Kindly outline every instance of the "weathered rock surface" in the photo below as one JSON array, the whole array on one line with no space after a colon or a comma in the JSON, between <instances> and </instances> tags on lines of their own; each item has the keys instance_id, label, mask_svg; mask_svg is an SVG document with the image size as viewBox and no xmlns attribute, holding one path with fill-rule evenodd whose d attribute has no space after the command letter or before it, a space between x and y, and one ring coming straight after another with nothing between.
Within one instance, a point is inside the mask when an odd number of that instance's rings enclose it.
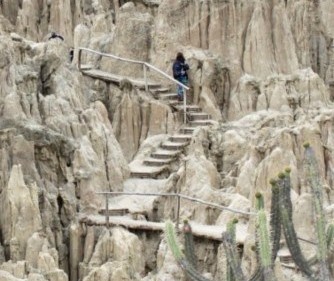
<instances>
[{"instance_id":1,"label":"weathered rock surface","mask_svg":"<svg viewBox=\"0 0 334 281\"><path fill-rule=\"evenodd\" d=\"M264 193L266 211L270 208L269 180L289 166L291 171L294 224L299 237L316 241L311 191L305 179L303 152L303 144L306 140L312 145L317 159L327 222L333 219L333 162L334 32L334 2L329 0L315 1L238 0L222 1L203 0L119 1L95 0L91 1L3 0L0 4L0 210L0 280L58 281L131 280L185 280L185 277L159 234L134 233L116 226L109 230L79 223L78 218L85 214L97 214L104 205L104 198L95 192L116 191L177 192L247 213L253 211L255 192ZM189 99L218 121L212 126L196 130L189 146L180 158L180 168L165 181L128 184L129 166L135 167L181 125L173 108L123 80L120 86L83 76L77 69L78 47L84 47L136 60L147 61L171 74L171 64L177 51L183 51L190 65L189 75L191 88ZM181 219L193 220L199 223L224 225L235 217L248 228L248 238L243 247L243 268L248 274L256 268L256 256L251 250L255 240L255 222L248 214L235 214L187 201L181 201ZM118 200L120 204L132 204L128 209L141 211L137 218L160 220L176 216L175 201L159 196L148 200ZM221 245L201 240L197 249L200 272L221 279L225 257ZM83 63L117 74L144 79L142 65L121 62L97 55L84 53L82 57ZM299 273L287 268L277 259L275 269L278 280L306 280ZM303 242L302 249L307 258L315 256L315 246ZM168 87L170 82L150 70L148 77ZM65 40L48 40L51 31L57 31ZM75 46L73 62L68 61L70 46ZM286 243L282 241L282 251L286 251ZM148 245L157 247L147 250Z\"/></svg>"}]
</instances>

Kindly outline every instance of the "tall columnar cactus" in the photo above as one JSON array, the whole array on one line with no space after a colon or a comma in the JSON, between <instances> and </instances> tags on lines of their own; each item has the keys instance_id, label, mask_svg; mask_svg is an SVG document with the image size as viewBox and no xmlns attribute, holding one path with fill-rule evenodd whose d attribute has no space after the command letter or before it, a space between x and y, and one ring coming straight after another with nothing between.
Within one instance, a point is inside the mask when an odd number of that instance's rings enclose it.
<instances>
[{"instance_id":1,"label":"tall columnar cactus","mask_svg":"<svg viewBox=\"0 0 334 281\"><path fill-rule=\"evenodd\" d=\"M333 252L334 250L334 224L329 224L327 228L326 235L327 243L327 247L329 251L329 252Z\"/></svg>"},{"instance_id":2,"label":"tall columnar cactus","mask_svg":"<svg viewBox=\"0 0 334 281\"><path fill-rule=\"evenodd\" d=\"M272 187L272 196L271 201L270 220L271 237L272 249L272 263L274 263L277 256L277 254L280 248L281 230L281 222L279 206L279 188L277 185L277 181L271 178L270 183Z\"/></svg>"},{"instance_id":3,"label":"tall columnar cactus","mask_svg":"<svg viewBox=\"0 0 334 281\"><path fill-rule=\"evenodd\" d=\"M290 193L291 186L290 179L290 170L287 170L286 173L280 173L279 176L278 185L280 189L279 194L280 194L279 198L280 216L282 222L283 230L286 242L293 259L302 272L307 275L310 280L314 280L313 273L309 265L303 255L300 247L295 229L293 224L292 217L292 205Z\"/></svg>"},{"instance_id":4,"label":"tall columnar cactus","mask_svg":"<svg viewBox=\"0 0 334 281\"><path fill-rule=\"evenodd\" d=\"M236 245L231 234L232 233L226 232L222 235L224 249L226 253L228 262L233 272L234 277L236 281L244 281L246 280L241 268L241 262L239 256L239 254L237 250Z\"/></svg>"},{"instance_id":5,"label":"tall columnar cactus","mask_svg":"<svg viewBox=\"0 0 334 281\"><path fill-rule=\"evenodd\" d=\"M168 245L174 257L179 264L183 270L192 281L212 281L204 277L193 267L191 263L189 263L182 252L178 241L177 241L175 229L171 221L167 221L165 224L165 238Z\"/></svg>"},{"instance_id":6,"label":"tall columnar cactus","mask_svg":"<svg viewBox=\"0 0 334 281\"><path fill-rule=\"evenodd\" d=\"M329 224L326 231L326 223L322 203L322 189L315 157L314 152L309 145L305 145L305 168L307 179L312 191L318 243L318 249L317 256L312 264L319 263L320 269L320 275L318 280L311 268L310 264L305 258L302 253L292 219L293 215L293 208L290 194L291 188L291 180L290 175L291 169L287 168L284 173L280 173L277 180L271 180L270 183L272 187L272 198L270 214L270 225L271 229L270 236L267 226L267 220L264 205L263 197L260 193L256 194L257 222L257 239L256 243L259 265L248 281L275 281L276 277L274 276L273 265L280 247L281 231L283 229L285 240L294 261L301 271L312 281L330 281L331 279L328 262L329 256L333 257L334 253L334 224ZM185 237L185 247L186 257L182 252L177 241L174 227L170 221L166 223L165 235L167 242L175 258L190 279L194 281L211 281L200 275L195 268L196 264L196 259L191 228L188 222L185 222L183 230ZM226 271L227 275L225 281L242 281L246 280L241 268L241 263L235 240L236 230L235 225L237 221L233 220L227 224L227 230L222 236L223 244L227 259Z\"/></svg>"},{"instance_id":7,"label":"tall columnar cactus","mask_svg":"<svg viewBox=\"0 0 334 281\"><path fill-rule=\"evenodd\" d=\"M273 268L272 261L272 253L270 243L269 233L267 225L267 219L266 214L264 208L264 202L262 194L258 193L256 195L256 205L258 210L257 213L257 230L259 254L261 267L264 280L268 281L272 281L276 280L272 268Z\"/></svg>"},{"instance_id":8,"label":"tall columnar cactus","mask_svg":"<svg viewBox=\"0 0 334 281\"><path fill-rule=\"evenodd\" d=\"M322 187L319 175L319 172L315 155L314 151L307 142L304 146L305 150L304 154L305 166L305 172L307 180L312 192L312 197L315 215L315 219L317 238L318 245L317 250L317 257L319 262L320 268L320 280L327 281L331 280L330 275L328 264L328 251L326 235L326 223L322 203L323 198L322 194Z\"/></svg>"},{"instance_id":9,"label":"tall columnar cactus","mask_svg":"<svg viewBox=\"0 0 334 281\"><path fill-rule=\"evenodd\" d=\"M236 248L236 224L238 223L238 219L234 219L229 222L228 222L226 231L228 232L232 240L232 242L235 246ZM226 259L226 281L235 281L235 275L233 269L230 264L229 261L228 256Z\"/></svg>"},{"instance_id":10,"label":"tall columnar cactus","mask_svg":"<svg viewBox=\"0 0 334 281\"><path fill-rule=\"evenodd\" d=\"M183 258L184 260L184 256L180 248L179 243L177 240L176 235L175 229L171 221L167 220L165 224L165 228L164 232L166 241L173 255L177 262L180 262Z\"/></svg>"},{"instance_id":11,"label":"tall columnar cactus","mask_svg":"<svg viewBox=\"0 0 334 281\"><path fill-rule=\"evenodd\" d=\"M194 240L191 226L190 225L186 219L184 222L183 229L184 239L184 243L185 255L189 263L196 269L197 267L197 258L195 253Z\"/></svg>"}]
</instances>

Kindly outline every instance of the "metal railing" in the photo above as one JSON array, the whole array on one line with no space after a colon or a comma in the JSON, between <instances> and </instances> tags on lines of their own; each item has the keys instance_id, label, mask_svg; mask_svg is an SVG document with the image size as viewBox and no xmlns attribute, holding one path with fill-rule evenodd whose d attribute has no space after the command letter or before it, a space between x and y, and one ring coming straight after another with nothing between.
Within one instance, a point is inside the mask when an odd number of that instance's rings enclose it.
<instances>
[{"instance_id":1,"label":"metal railing","mask_svg":"<svg viewBox=\"0 0 334 281\"><path fill-rule=\"evenodd\" d=\"M135 64L142 65L143 69L143 76L145 83L145 91L148 92L149 88L147 76L147 71L148 69L152 70L156 72L165 78L173 82L179 86L183 88L183 108L184 112L183 121L185 124L187 121L187 92L190 88L172 77L163 71L148 63L143 61L134 60L120 57L110 54L104 53L87 48L85 48L81 47L77 49L79 50L78 57L78 69L81 71L82 52L84 51L88 52L102 56L112 58L119 61L132 63Z\"/></svg>"},{"instance_id":2,"label":"metal railing","mask_svg":"<svg viewBox=\"0 0 334 281\"><path fill-rule=\"evenodd\" d=\"M142 196L156 196L175 197L177 201L176 204L177 204L176 225L177 229L179 227L180 211L181 203L181 199L199 203L203 205L205 205L224 211L229 211L235 213L246 215L253 215L257 214L253 212L248 212L242 211L227 207L217 204L209 202L196 198L195 198L181 194L175 193L147 193L125 192L96 192L96 194L103 195L105 195L105 200L106 206L105 204L106 210L105 208L106 218L106 226L109 227L109 197L112 195L119 195Z\"/></svg>"}]
</instances>

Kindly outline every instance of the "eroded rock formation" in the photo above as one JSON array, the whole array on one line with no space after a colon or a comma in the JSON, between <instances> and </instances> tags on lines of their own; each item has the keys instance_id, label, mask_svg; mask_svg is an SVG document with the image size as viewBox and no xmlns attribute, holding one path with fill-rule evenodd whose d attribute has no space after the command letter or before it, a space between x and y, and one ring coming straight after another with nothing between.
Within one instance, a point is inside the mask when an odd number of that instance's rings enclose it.
<instances>
[{"instance_id":1,"label":"eroded rock formation","mask_svg":"<svg viewBox=\"0 0 334 281\"><path fill-rule=\"evenodd\" d=\"M0 280L58 281L133 280L187 280L158 232L131 231L121 227L107 228L88 224L81 217L105 212L104 198L96 192L117 191L176 192L246 212L253 210L255 192L263 192L267 211L270 207L269 180L287 167L291 168L292 190L295 229L304 239L316 241L313 229L312 196L304 176L303 142L308 141L314 149L318 163L327 221L333 220L333 161L334 33L334 2L329 0L314 1L244 0L213 1L183 0L92 1L2 0L0 4L0 168ZM213 126L196 129L190 144L173 167L171 176L166 180L128 180L131 168L139 163L181 125L181 119L173 107L154 98L154 93L135 88L126 78L118 85L82 75L77 67L79 46L136 60L146 61L171 74L171 64L177 51L183 51L190 65L189 73L191 88L189 98L217 121ZM256 268L256 255L251 249L254 244L254 220L245 214L234 214L186 201L181 204L180 216L200 224L223 226L235 216L247 231L243 247L242 267L250 274ZM162 221L175 216L177 209L173 200L161 196L151 199L119 199L119 205L125 202L127 214L140 220ZM199 257L199 270L209 278L221 278L226 257L220 243L198 238L196 252ZM143 79L143 65L133 65L93 54L83 53L82 60L85 65L129 78ZM283 265L277 260L275 268L279 280L308 280L299 273ZM167 87L171 85L153 71L148 71L147 77ZM315 255L314 246L302 243L302 249L309 259ZM52 31L58 33L65 38L48 40ZM75 46L73 62L69 58L69 49ZM287 245L282 241L283 251Z\"/></svg>"}]
</instances>

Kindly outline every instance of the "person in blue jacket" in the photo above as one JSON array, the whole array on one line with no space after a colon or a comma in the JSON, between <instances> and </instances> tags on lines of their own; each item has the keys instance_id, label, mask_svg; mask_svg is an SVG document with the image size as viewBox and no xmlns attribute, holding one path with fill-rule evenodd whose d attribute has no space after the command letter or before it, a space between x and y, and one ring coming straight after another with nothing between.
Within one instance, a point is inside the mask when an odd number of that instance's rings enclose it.
<instances>
[{"instance_id":1,"label":"person in blue jacket","mask_svg":"<svg viewBox=\"0 0 334 281\"><path fill-rule=\"evenodd\" d=\"M185 59L182 53L178 52L180 53L177 53L176 59L173 64L173 77L177 80L185 85L188 85L188 76L187 71L189 70L189 66L185 61ZM179 84L177 92L179 101L182 101L183 99L184 90Z\"/></svg>"}]
</instances>

